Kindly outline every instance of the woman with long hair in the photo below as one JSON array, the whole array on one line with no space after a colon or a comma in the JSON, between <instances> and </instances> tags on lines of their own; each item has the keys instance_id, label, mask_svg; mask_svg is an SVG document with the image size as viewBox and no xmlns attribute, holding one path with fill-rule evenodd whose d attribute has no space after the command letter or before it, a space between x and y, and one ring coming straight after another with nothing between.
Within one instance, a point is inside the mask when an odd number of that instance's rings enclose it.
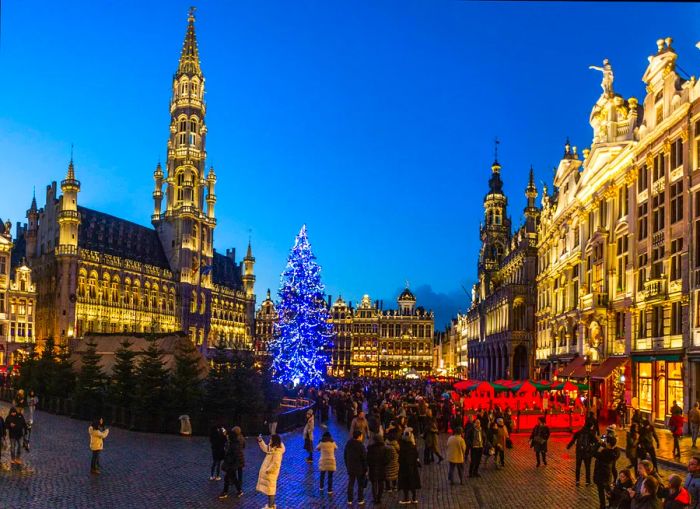
<instances>
[{"instance_id":1,"label":"woman with long hair","mask_svg":"<svg viewBox=\"0 0 700 509\"><path fill-rule=\"evenodd\" d=\"M258 436L258 444L260 448L266 455L260 468L256 490L268 496L268 502L264 509L273 509L276 507L275 500L278 479L283 455L286 447L282 444L280 435L275 434L271 436L269 444L265 443L262 436Z\"/></svg>"}]
</instances>

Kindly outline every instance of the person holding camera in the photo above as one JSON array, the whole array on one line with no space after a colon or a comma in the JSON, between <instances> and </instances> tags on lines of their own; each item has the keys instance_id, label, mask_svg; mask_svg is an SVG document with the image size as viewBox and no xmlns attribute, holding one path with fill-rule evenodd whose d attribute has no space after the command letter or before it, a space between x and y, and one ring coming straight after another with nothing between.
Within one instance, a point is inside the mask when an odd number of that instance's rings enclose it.
<instances>
[{"instance_id":1,"label":"person holding camera","mask_svg":"<svg viewBox=\"0 0 700 509\"><path fill-rule=\"evenodd\" d=\"M275 499L279 474L281 467L282 458L285 452L285 447L281 441L281 437L277 434L273 434L270 439L269 445L265 443L261 435L258 436L257 441L259 446L262 451L266 455L260 467L256 490L268 496L268 502L264 509L274 509L276 505Z\"/></svg>"},{"instance_id":2,"label":"person holding camera","mask_svg":"<svg viewBox=\"0 0 700 509\"><path fill-rule=\"evenodd\" d=\"M613 468L619 456L619 452L616 447L617 442L616 437L603 435L600 440L598 450L593 453L596 460L594 468L593 479L598 489L598 493L600 509L606 509L606 498L613 480Z\"/></svg>"}]
</instances>

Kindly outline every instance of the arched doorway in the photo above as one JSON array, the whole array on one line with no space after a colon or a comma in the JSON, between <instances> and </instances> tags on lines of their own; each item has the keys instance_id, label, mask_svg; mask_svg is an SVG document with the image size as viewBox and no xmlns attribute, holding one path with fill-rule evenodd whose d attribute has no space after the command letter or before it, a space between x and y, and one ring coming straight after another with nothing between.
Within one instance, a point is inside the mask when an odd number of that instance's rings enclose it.
<instances>
[{"instance_id":1,"label":"arched doorway","mask_svg":"<svg viewBox=\"0 0 700 509\"><path fill-rule=\"evenodd\" d=\"M528 359L527 348L523 345L519 345L514 349L513 360L513 379L518 380L523 380L529 378Z\"/></svg>"}]
</instances>

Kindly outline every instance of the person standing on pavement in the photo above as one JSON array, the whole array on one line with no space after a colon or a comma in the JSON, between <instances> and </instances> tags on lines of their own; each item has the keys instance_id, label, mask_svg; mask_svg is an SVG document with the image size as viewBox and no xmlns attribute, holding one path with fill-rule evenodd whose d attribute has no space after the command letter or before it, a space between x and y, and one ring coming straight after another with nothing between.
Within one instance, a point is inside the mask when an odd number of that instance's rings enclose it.
<instances>
[{"instance_id":1,"label":"person standing on pavement","mask_svg":"<svg viewBox=\"0 0 700 509\"><path fill-rule=\"evenodd\" d=\"M681 454L680 447L680 439L683 434L683 430L684 422L683 418L682 413L673 413L669 419L669 428L672 433L673 439L673 456L679 459Z\"/></svg>"},{"instance_id":2,"label":"person standing on pavement","mask_svg":"<svg viewBox=\"0 0 700 509\"><path fill-rule=\"evenodd\" d=\"M415 439L412 428L408 427L404 430L400 444L399 457L399 472L398 485L399 489L403 491L403 499L398 502L402 505L413 503L417 505L417 490L421 488L420 474L419 470L420 464L418 453L415 443ZM409 500L409 491L411 497Z\"/></svg>"},{"instance_id":3,"label":"person standing on pavement","mask_svg":"<svg viewBox=\"0 0 700 509\"><path fill-rule=\"evenodd\" d=\"M277 483L281 466L282 459L285 452L285 447L279 435L271 435L269 444L265 444L262 436L258 436L258 444L263 453L266 455L260 467L256 490L268 497L268 502L263 509L275 509L276 505L275 500L277 488Z\"/></svg>"},{"instance_id":4,"label":"person standing on pavement","mask_svg":"<svg viewBox=\"0 0 700 509\"><path fill-rule=\"evenodd\" d=\"M380 505L384 488L386 469L391 459L391 451L385 445L382 435L374 434L372 442L367 449L368 476L372 487L373 505Z\"/></svg>"},{"instance_id":5,"label":"person standing on pavement","mask_svg":"<svg viewBox=\"0 0 700 509\"><path fill-rule=\"evenodd\" d=\"M658 467L656 453L654 446L654 441L658 449L659 445L659 440L654 428L646 416L642 421L639 431L640 435L639 444L639 453L638 455L640 459L646 459L647 454L648 454L654 467L654 470L658 470Z\"/></svg>"},{"instance_id":6,"label":"person standing on pavement","mask_svg":"<svg viewBox=\"0 0 700 509\"><path fill-rule=\"evenodd\" d=\"M268 426L269 436L276 434L276 430L278 421L278 411L274 408L270 408L268 412L266 423Z\"/></svg>"},{"instance_id":7,"label":"person standing on pavement","mask_svg":"<svg viewBox=\"0 0 700 509\"><path fill-rule=\"evenodd\" d=\"M439 433L436 421L430 416L428 414L424 420L424 431L423 435L424 439L424 464L430 464L434 462L434 456L437 455L439 464L443 459L438 450L438 435Z\"/></svg>"},{"instance_id":8,"label":"person standing on pavement","mask_svg":"<svg viewBox=\"0 0 700 509\"><path fill-rule=\"evenodd\" d=\"M6 434L5 421L2 416L1 414L0 417L0 462L1 464L2 452L3 448Z\"/></svg>"},{"instance_id":9,"label":"person standing on pavement","mask_svg":"<svg viewBox=\"0 0 700 509\"><path fill-rule=\"evenodd\" d=\"M221 475L221 464L224 459L227 440L225 429L221 427L215 426L211 428L209 437L212 454L212 462L210 474L210 481L221 480L220 473Z\"/></svg>"},{"instance_id":10,"label":"person standing on pavement","mask_svg":"<svg viewBox=\"0 0 700 509\"><path fill-rule=\"evenodd\" d=\"M11 407L8 416L5 421L5 426L7 430L10 441L11 464L21 465L21 444L27 427L26 422L22 414L19 413L15 407Z\"/></svg>"},{"instance_id":11,"label":"person standing on pavement","mask_svg":"<svg viewBox=\"0 0 700 509\"><path fill-rule=\"evenodd\" d=\"M92 424L88 429L88 431L90 438L90 448L92 453L91 468L91 474L100 474L100 456L104 446L104 439L109 435L109 429L106 429L104 425L104 421L101 417L94 420Z\"/></svg>"},{"instance_id":12,"label":"person standing on pavement","mask_svg":"<svg viewBox=\"0 0 700 509\"><path fill-rule=\"evenodd\" d=\"M365 416L365 412L361 410L357 413L357 416L352 419L349 430L350 435L354 436L355 431L360 431L365 439L368 439L370 431L368 422Z\"/></svg>"},{"instance_id":13,"label":"person standing on pavement","mask_svg":"<svg viewBox=\"0 0 700 509\"><path fill-rule=\"evenodd\" d=\"M678 405L677 401L674 400L671 409L671 415L677 415L677 414L681 415L684 413L683 412L682 408Z\"/></svg>"},{"instance_id":14,"label":"person standing on pavement","mask_svg":"<svg viewBox=\"0 0 700 509\"><path fill-rule=\"evenodd\" d=\"M591 483L591 471L590 473L591 462L597 443L594 433L589 426L585 426L574 434L567 446L569 450L575 443L575 462L576 460L575 472L576 486L580 486L581 463L585 468L585 480L588 487Z\"/></svg>"},{"instance_id":15,"label":"person standing on pavement","mask_svg":"<svg viewBox=\"0 0 700 509\"><path fill-rule=\"evenodd\" d=\"M627 433L625 452L629 462L628 468L634 470L636 466L638 460L639 440L639 435L637 427L637 424L631 424L629 431Z\"/></svg>"},{"instance_id":16,"label":"person standing on pavement","mask_svg":"<svg viewBox=\"0 0 700 509\"><path fill-rule=\"evenodd\" d=\"M308 455L305 462L312 463L313 461L313 457L312 455L313 449L314 427L315 429L314 419L314 415L313 410L309 409L306 414L306 422L305 426L303 430L304 444L304 449L307 451Z\"/></svg>"},{"instance_id":17,"label":"person standing on pavement","mask_svg":"<svg viewBox=\"0 0 700 509\"><path fill-rule=\"evenodd\" d=\"M470 452L471 458L469 472L469 477L480 477L479 469L484 449L488 450L489 446L486 434L482 428L481 421L475 418L471 432L470 443Z\"/></svg>"},{"instance_id":18,"label":"person standing on pavement","mask_svg":"<svg viewBox=\"0 0 700 509\"><path fill-rule=\"evenodd\" d=\"M397 434L396 427L386 433L386 440L385 444L389 452L389 462L387 465L385 472L385 492L397 491L397 485L399 470L399 457L400 445L397 439Z\"/></svg>"},{"instance_id":19,"label":"person standing on pavement","mask_svg":"<svg viewBox=\"0 0 700 509\"><path fill-rule=\"evenodd\" d=\"M690 429L692 440L692 448L695 448L698 436L698 432L700 429L700 403L696 402L691 409L688 414L688 421Z\"/></svg>"},{"instance_id":20,"label":"person standing on pavement","mask_svg":"<svg viewBox=\"0 0 700 509\"><path fill-rule=\"evenodd\" d=\"M28 400L27 400L29 411L29 415L28 424L33 424L34 418L34 414L39 401L34 391L35 390L30 390Z\"/></svg>"},{"instance_id":21,"label":"person standing on pavement","mask_svg":"<svg viewBox=\"0 0 700 509\"><path fill-rule=\"evenodd\" d=\"M358 505L364 505L364 491L368 466L367 463L367 455L364 443L364 437L361 429L354 429L352 438L347 443L344 450L344 461L348 475L348 480L347 495L348 505L352 505L354 498L354 487L357 483L358 501Z\"/></svg>"},{"instance_id":22,"label":"person standing on pavement","mask_svg":"<svg viewBox=\"0 0 700 509\"><path fill-rule=\"evenodd\" d=\"M329 495L333 495L333 475L336 470L336 463L335 452L337 449L337 445L334 441L329 431L323 433L321 441L316 448L320 452L320 456L318 465L320 473L320 488L321 494L324 490L325 478L328 477L327 490Z\"/></svg>"},{"instance_id":23,"label":"person standing on pavement","mask_svg":"<svg viewBox=\"0 0 700 509\"><path fill-rule=\"evenodd\" d=\"M237 490L237 497L243 496L242 485L242 474L245 463L244 449L245 447L245 440L242 434L240 426L234 426L228 436L228 442L223 460L224 478L224 485L223 490L219 498L223 499L228 497L230 483L233 482Z\"/></svg>"},{"instance_id":24,"label":"person standing on pavement","mask_svg":"<svg viewBox=\"0 0 700 509\"><path fill-rule=\"evenodd\" d=\"M464 472L464 465L466 450L466 443L462 435L462 428L457 426L454 430L452 435L448 438L446 446L446 456L449 463L448 476L448 480L451 485L454 484L453 475L455 468L457 471L460 484L463 484Z\"/></svg>"},{"instance_id":25,"label":"person standing on pavement","mask_svg":"<svg viewBox=\"0 0 700 509\"><path fill-rule=\"evenodd\" d=\"M688 467L688 474L685 480L684 485L691 497L690 509L700 509L700 457L694 456L689 460Z\"/></svg>"},{"instance_id":26,"label":"person standing on pavement","mask_svg":"<svg viewBox=\"0 0 700 509\"><path fill-rule=\"evenodd\" d=\"M19 415L24 415L24 410L27 403L25 392L23 389L19 389L16 393L13 399L13 405Z\"/></svg>"},{"instance_id":27,"label":"person standing on pavement","mask_svg":"<svg viewBox=\"0 0 700 509\"><path fill-rule=\"evenodd\" d=\"M611 482L614 478L612 473L614 465L619 455L619 451L616 448L617 439L612 436L608 436L600 445L599 449L594 454L596 461L594 469L593 478L598 490L598 494L600 509L606 509L606 502L607 494L610 489Z\"/></svg>"},{"instance_id":28,"label":"person standing on pavement","mask_svg":"<svg viewBox=\"0 0 700 509\"><path fill-rule=\"evenodd\" d=\"M536 467L540 467L540 460L546 467L547 463L546 458L548 440L550 435L550 431L545 422L545 417L542 416L530 435L530 445L533 449L536 455Z\"/></svg>"},{"instance_id":29,"label":"person standing on pavement","mask_svg":"<svg viewBox=\"0 0 700 509\"><path fill-rule=\"evenodd\" d=\"M500 463L501 468L505 467L505 455L506 443L509 438L509 433L505 427L503 418L500 417L496 419L496 426L494 434L493 444L496 456L495 461L498 468Z\"/></svg>"}]
</instances>

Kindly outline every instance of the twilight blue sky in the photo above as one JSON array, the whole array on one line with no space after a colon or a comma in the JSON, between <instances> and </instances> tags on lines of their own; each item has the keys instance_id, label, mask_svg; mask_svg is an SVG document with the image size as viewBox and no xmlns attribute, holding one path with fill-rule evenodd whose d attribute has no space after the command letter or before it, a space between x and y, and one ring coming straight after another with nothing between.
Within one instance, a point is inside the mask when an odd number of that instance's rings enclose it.
<instances>
[{"instance_id":1,"label":"twilight blue sky","mask_svg":"<svg viewBox=\"0 0 700 509\"><path fill-rule=\"evenodd\" d=\"M700 6L691 4L468 2L441 0L395 0L309 1L277 0L199 1L197 5L197 34L207 86L208 154L218 173L216 247L244 249L251 228L260 298L269 286L275 291L295 234L305 222L329 293L356 301L365 293L390 305L407 279L423 305L436 309L439 327L469 301L463 290L475 281L481 201L487 188L495 135L501 139L500 158L513 223L520 224L528 166L534 165L537 181L550 181L567 135L580 150L591 142L588 114L600 91L601 74L587 68L609 57L614 67L616 92L643 98L642 75L657 38L672 36L682 70L700 75ZM41 207L46 183L63 178L73 142L77 176L83 182L79 203L147 225L152 211L152 172L159 159L164 160L168 133L170 88L185 31L188 1L128 2L3 2L0 48L3 76L0 116L0 217L22 220L35 185Z\"/></svg>"}]
</instances>

